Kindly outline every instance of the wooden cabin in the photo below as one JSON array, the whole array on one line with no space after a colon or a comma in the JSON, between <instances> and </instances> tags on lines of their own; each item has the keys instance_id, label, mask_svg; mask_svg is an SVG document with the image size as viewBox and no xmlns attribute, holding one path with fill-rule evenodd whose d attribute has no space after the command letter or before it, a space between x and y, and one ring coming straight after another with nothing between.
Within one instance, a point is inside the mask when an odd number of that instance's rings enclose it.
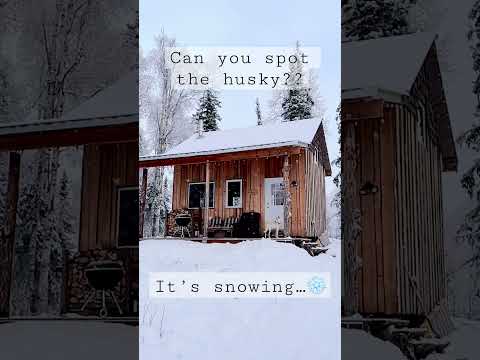
<instances>
[{"instance_id":1,"label":"wooden cabin","mask_svg":"<svg viewBox=\"0 0 480 360\"><path fill-rule=\"evenodd\" d=\"M73 201L81 201L78 240L78 252L65 264L64 275L65 279L63 312L89 314L98 314L98 303L93 302L83 313L80 309L91 289L86 279L84 271L89 262L100 260L116 260L122 263L124 270L124 277L115 291L124 314L135 315L138 299L138 92L138 72L133 72L59 119L44 120L28 124L16 124L0 127L0 151L10 152L7 200L7 219L1 239L2 247L8 256L8 262L2 263L1 274L8 280L0 293L0 313L7 317L9 313L10 281L16 282L13 272L16 254L15 245L16 210L19 195L20 165L23 151L30 149L76 147L83 151L83 160L81 194ZM112 308L111 315L118 315Z\"/></svg>"},{"instance_id":2,"label":"wooden cabin","mask_svg":"<svg viewBox=\"0 0 480 360\"><path fill-rule=\"evenodd\" d=\"M326 232L326 208L324 178L331 175L331 171L322 123L319 119L307 119L298 121L270 124L240 129L234 129L196 134L163 154L158 156L140 158L140 167L144 167L144 180L147 167L173 166L173 191L172 212L183 209L193 213L200 211L201 215L199 231L205 238L208 233L208 223L205 219L237 217L246 212L255 212L260 214L260 228L262 233L267 223L280 218L280 228L286 236L305 238L319 238ZM205 183L210 183L207 190ZM209 209L204 209L207 202Z\"/></svg>"},{"instance_id":3,"label":"wooden cabin","mask_svg":"<svg viewBox=\"0 0 480 360\"><path fill-rule=\"evenodd\" d=\"M457 158L434 36L427 34L409 35L365 41L344 43L342 47L342 78L341 135L343 198L342 227L344 264L344 310L348 313L418 316L431 314L446 303L446 281L442 197L442 172L457 170Z\"/></svg>"}]
</instances>

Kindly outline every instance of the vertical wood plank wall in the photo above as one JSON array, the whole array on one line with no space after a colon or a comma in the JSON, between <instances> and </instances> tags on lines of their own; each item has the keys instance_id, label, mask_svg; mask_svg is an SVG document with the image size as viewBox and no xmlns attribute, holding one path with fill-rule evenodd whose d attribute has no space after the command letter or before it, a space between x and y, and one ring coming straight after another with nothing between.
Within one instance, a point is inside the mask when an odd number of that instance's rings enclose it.
<instances>
[{"instance_id":1,"label":"vertical wood plank wall","mask_svg":"<svg viewBox=\"0 0 480 360\"><path fill-rule=\"evenodd\" d=\"M82 199L80 225L80 240L79 247L80 251L95 249L107 249L116 247L117 225L117 188L124 186L138 186L138 142L117 144L99 144L85 145L83 155Z\"/></svg>"},{"instance_id":2,"label":"vertical wood plank wall","mask_svg":"<svg viewBox=\"0 0 480 360\"><path fill-rule=\"evenodd\" d=\"M355 175L359 188L368 182L378 186L379 191L375 194L357 195L361 216L361 234L357 245L362 264L358 278L359 287L359 311L365 313L419 315L428 314L445 296L445 267L444 262L441 177L442 165L435 122L431 113L427 110L425 137L421 140L417 121L418 115L411 105L378 102L374 105L358 101L356 105L342 106L343 115L348 119L347 113L351 114L349 121L354 123L355 129L357 166Z\"/></svg>"},{"instance_id":3,"label":"vertical wood plank wall","mask_svg":"<svg viewBox=\"0 0 480 360\"><path fill-rule=\"evenodd\" d=\"M397 277L399 284L400 312L411 314L428 314L446 296L443 239L443 225L441 181L442 169L441 155L438 148L438 141L434 135L436 131L427 131L423 141L419 141L419 129L417 125L417 116L409 108L391 104L387 110L395 119L396 163L397 194L395 200L395 206L398 210L398 214L395 218L395 235L398 252L398 270ZM428 119L427 128L434 125L432 119Z\"/></svg>"},{"instance_id":4,"label":"vertical wood plank wall","mask_svg":"<svg viewBox=\"0 0 480 360\"><path fill-rule=\"evenodd\" d=\"M361 226L362 230L359 237L358 252L362 264L359 276L359 307L361 312L390 314L396 312L397 293L395 267L395 250L393 220L394 214L394 186L393 181L394 171L392 122L382 117L373 116L361 119L355 122L355 135L357 146L356 154L357 158L356 177L359 181L358 188L368 183L377 186L378 192L364 195L356 194L361 216ZM382 103L376 104L381 107Z\"/></svg>"},{"instance_id":5,"label":"vertical wood plank wall","mask_svg":"<svg viewBox=\"0 0 480 360\"><path fill-rule=\"evenodd\" d=\"M318 151L313 151L307 150L305 158L306 176L305 180L306 192L306 204L301 206L306 210L306 235L310 237L320 237L326 230L326 204L325 181L325 171L321 163L321 159L319 157Z\"/></svg>"},{"instance_id":6,"label":"vertical wood plank wall","mask_svg":"<svg viewBox=\"0 0 480 360\"><path fill-rule=\"evenodd\" d=\"M209 210L209 217L219 216L221 217L240 216L242 212L253 211L261 213L261 230L265 229L264 216L265 212L264 205L264 178L282 177L283 157L277 157L213 162L210 163L210 180L215 182L215 208ZM301 237L310 236L307 227L308 218L307 211L306 167L305 150L298 154L289 155L290 169L290 181L297 181L297 187L291 187L292 202L291 207L292 216L291 235ZM188 208L188 183L205 181L205 164L191 164L174 166L173 193L172 210ZM243 195L242 209L225 208L226 181L230 179L242 179ZM310 199L313 206L317 206L315 212L308 215L325 218L324 178L320 175L321 179L311 185ZM314 223L320 228L325 226L325 220L319 220ZM318 197L323 197L323 199L317 199L313 204L314 194ZM320 173L321 169L316 171Z\"/></svg>"}]
</instances>

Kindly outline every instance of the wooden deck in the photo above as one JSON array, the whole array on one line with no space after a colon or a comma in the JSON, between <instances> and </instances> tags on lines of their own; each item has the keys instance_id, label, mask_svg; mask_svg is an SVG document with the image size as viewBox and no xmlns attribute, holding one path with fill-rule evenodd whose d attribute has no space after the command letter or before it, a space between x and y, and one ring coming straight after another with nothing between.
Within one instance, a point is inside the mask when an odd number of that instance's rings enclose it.
<instances>
[{"instance_id":1,"label":"wooden deck","mask_svg":"<svg viewBox=\"0 0 480 360\"><path fill-rule=\"evenodd\" d=\"M208 243L213 242L238 242L249 241L268 240L268 238L249 238L227 237L218 237L220 238L210 237L206 238L200 237L172 237L168 236L166 237L153 237L141 238L140 241L147 240L157 240L159 241L172 240L176 241L177 240L208 242ZM286 243L303 242L311 242L311 239L305 238L272 238L269 240Z\"/></svg>"}]
</instances>

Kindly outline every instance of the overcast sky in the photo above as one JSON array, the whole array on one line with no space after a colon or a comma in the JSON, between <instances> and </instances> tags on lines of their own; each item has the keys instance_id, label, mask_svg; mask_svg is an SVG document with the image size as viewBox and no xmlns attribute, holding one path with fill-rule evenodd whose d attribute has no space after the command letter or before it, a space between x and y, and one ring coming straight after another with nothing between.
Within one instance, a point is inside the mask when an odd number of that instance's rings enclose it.
<instances>
[{"instance_id":1,"label":"overcast sky","mask_svg":"<svg viewBox=\"0 0 480 360\"><path fill-rule=\"evenodd\" d=\"M269 0L220 1L216 0L197 1L193 0L161 2L154 0L140 0L140 45L145 55L154 45L154 37L159 34L163 28L167 35L176 39L179 46L289 46L294 47L297 40L304 46L314 46L321 47L322 53L321 66L318 72L319 89L326 108L327 144L331 161L337 157L337 133L335 121L335 112L340 100L340 1L303 0L284 2L279 6L279 1ZM228 90L220 92L222 121L220 125L222 129L253 126L256 122L255 107L255 99L259 96L263 112L267 113L268 103L273 91L235 90ZM327 187L327 192L333 191L333 184L329 181Z\"/></svg>"}]
</instances>

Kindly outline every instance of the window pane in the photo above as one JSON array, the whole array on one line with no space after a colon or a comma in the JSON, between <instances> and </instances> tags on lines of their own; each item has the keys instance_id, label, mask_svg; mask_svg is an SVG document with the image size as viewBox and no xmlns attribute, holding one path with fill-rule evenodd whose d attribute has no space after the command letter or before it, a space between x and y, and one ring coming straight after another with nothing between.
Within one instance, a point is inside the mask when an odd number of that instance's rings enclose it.
<instances>
[{"instance_id":1,"label":"window pane","mask_svg":"<svg viewBox=\"0 0 480 360\"><path fill-rule=\"evenodd\" d=\"M189 203L188 208L197 208L204 207L205 203L205 183L200 183L196 184L190 184L189 189ZM214 183L210 181L209 207L214 207L214 196L215 198L214 189Z\"/></svg>"},{"instance_id":2,"label":"window pane","mask_svg":"<svg viewBox=\"0 0 480 360\"><path fill-rule=\"evenodd\" d=\"M189 208L199 208L201 203L201 199L204 195L204 184L190 184L189 189Z\"/></svg>"},{"instance_id":3,"label":"window pane","mask_svg":"<svg viewBox=\"0 0 480 360\"><path fill-rule=\"evenodd\" d=\"M281 184L271 184L271 196L273 203L274 206L282 206L284 203L284 185L280 183Z\"/></svg>"},{"instance_id":4,"label":"window pane","mask_svg":"<svg viewBox=\"0 0 480 360\"><path fill-rule=\"evenodd\" d=\"M242 203L241 194L241 183L240 181L236 181L234 182L228 182L227 185L227 206L232 207L241 207L241 201Z\"/></svg>"},{"instance_id":5,"label":"window pane","mask_svg":"<svg viewBox=\"0 0 480 360\"><path fill-rule=\"evenodd\" d=\"M210 182L209 191L209 207L213 208L214 206L214 195L215 197L214 190L214 183Z\"/></svg>"},{"instance_id":6,"label":"window pane","mask_svg":"<svg viewBox=\"0 0 480 360\"><path fill-rule=\"evenodd\" d=\"M138 228L139 224L138 209L138 195L139 197L138 189L133 189L120 188L118 192L118 239L118 246L138 246Z\"/></svg>"}]
</instances>

